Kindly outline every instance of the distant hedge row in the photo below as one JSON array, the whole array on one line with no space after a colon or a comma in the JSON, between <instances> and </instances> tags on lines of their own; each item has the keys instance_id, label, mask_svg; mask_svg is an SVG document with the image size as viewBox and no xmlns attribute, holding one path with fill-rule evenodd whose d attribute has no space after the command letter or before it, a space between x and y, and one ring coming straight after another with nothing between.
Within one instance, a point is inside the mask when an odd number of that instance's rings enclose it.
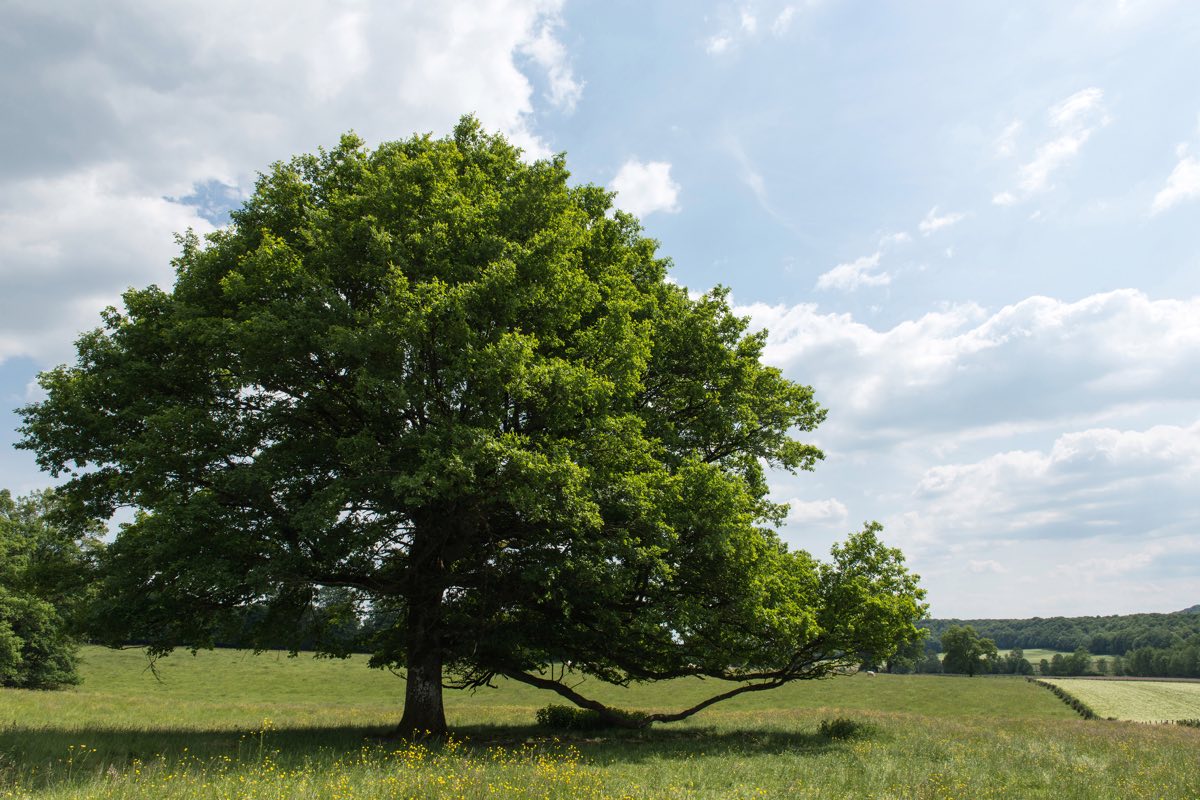
<instances>
[{"instance_id":1,"label":"distant hedge row","mask_svg":"<svg viewBox=\"0 0 1200 800\"><path fill-rule=\"evenodd\" d=\"M1085 719L1096 719L1100 718L1093 709L1057 685L1038 679L1028 677L1025 679L1033 683L1039 685L1048 689L1081 715Z\"/></svg>"}]
</instances>

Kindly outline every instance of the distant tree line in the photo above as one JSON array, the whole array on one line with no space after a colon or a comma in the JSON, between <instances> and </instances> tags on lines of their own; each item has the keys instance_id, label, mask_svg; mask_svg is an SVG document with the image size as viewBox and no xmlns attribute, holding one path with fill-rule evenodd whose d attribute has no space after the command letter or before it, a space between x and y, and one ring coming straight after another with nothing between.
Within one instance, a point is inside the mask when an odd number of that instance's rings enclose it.
<instances>
[{"instance_id":1,"label":"distant tree line","mask_svg":"<svg viewBox=\"0 0 1200 800\"><path fill-rule=\"evenodd\" d=\"M1172 648L1200 633L1200 609L1193 607L1182 612L1085 617L1060 617L1021 619L929 619L920 624L930 632L926 642L938 643L948 628L969 625L981 636L992 640L999 649L1046 649L1067 652L1083 647L1095 655L1122 655L1141 648Z\"/></svg>"},{"instance_id":2,"label":"distant tree line","mask_svg":"<svg viewBox=\"0 0 1200 800\"><path fill-rule=\"evenodd\" d=\"M921 625L929 632L921 645L914 645L894 659L893 671L914 672L959 672L965 674L1038 674L1052 676L1104 675L1108 676L1200 678L1200 607L1194 606L1177 613L1068 618L1062 617L1021 620L926 620ZM939 658L939 653L951 653L946 641L956 642L965 628L983 644L973 673L960 660ZM1026 669L1021 664L1024 647L1063 651ZM995 648L996 654L988 653L987 642ZM1006 656L999 656L999 650L1012 651Z\"/></svg>"}]
</instances>

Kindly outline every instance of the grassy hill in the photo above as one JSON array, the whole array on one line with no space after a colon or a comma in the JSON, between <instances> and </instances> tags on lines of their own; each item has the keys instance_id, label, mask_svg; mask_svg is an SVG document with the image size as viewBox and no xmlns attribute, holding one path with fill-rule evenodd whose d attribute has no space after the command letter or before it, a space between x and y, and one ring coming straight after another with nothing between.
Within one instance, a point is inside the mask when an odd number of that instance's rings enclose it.
<instances>
[{"instance_id":1,"label":"grassy hill","mask_svg":"<svg viewBox=\"0 0 1200 800\"><path fill-rule=\"evenodd\" d=\"M558 700L525 686L504 683L475 693L447 693L447 714L458 740L445 745L411 745L378 738L398 719L404 684L390 673L366 669L361 660L333 661L225 651L176 654L157 663L157 679L140 652L87 648L81 687L57 693L0 690L0 797L71 798L273 798L514 797L563 798L936 797L1186 797L1200 795L1200 776L1194 768L1200 729L1080 720L1050 692L1019 679L868 675L797 684L720 704L684 724L640 732L558 734L532 725L537 708ZM607 699L635 709L676 708L714 689L713 681L688 680L632 688L594 687ZM857 735L843 740L819 734L821 721L846 716L862 726Z\"/></svg>"}]
</instances>

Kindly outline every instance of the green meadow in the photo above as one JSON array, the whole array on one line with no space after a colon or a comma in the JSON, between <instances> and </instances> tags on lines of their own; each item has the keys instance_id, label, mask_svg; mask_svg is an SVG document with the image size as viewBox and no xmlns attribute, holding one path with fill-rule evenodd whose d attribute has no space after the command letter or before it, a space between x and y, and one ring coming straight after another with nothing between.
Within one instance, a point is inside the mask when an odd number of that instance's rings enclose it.
<instances>
[{"instance_id":1,"label":"green meadow","mask_svg":"<svg viewBox=\"0 0 1200 800\"><path fill-rule=\"evenodd\" d=\"M858 798L1118 797L1177 798L1200 797L1200 771L1195 767L1200 730L1178 726L1082 720L1049 691L1018 678L864 675L801 683L720 703L685 723L642 731L560 733L535 726L535 711L557 699L522 685L506 684L472 693L447 692L447 716L456 733L450 742L406 743L385 738L399 716L402 678L366 668L361 658L343 661L226 651L174 654L151 669L141 652L84 648L83 685L60 692L0 690L0 798L733 798L769 797ZM622 689L589 683L588 688L608 701L644 710L677 708L714 690L712 681L686 680ZM848 739L823 736L821 722L848 717L859 727Z\"/></svg>"}]
</instances>

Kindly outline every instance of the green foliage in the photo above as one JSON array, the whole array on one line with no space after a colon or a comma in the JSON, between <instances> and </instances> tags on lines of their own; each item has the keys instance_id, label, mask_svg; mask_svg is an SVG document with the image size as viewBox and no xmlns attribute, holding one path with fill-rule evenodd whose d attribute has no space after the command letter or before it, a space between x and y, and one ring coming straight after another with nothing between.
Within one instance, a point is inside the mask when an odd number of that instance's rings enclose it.
<instances>
[{"instance_id":1,"label":"green foliage","mask_svg":"<svg viewBox=\"0 0 1200 800\"><path fill-rule=\"evenodd\" d=\"M1122 655L1132 650L1144 647L1168 648L1200 633L1200 614L1189 608L1180 612L1082 617L1056 617L1025 619L982 619L964 620L952 619L926 620L921 623L935 641L950 627L971 624L982 636L993 639L999 648L1045 649L1070 653L1081 646L1096 654Z\"/></svg>"},{"instance_id":2,"label":"green foliage","mask_svg":"<svg viewBox=\"0 0 1200 800\"><path fill-rule=\"evenodd\" d=\"M1025 658L1022 648L1014 648L1004 656L993 660L990 671L995 674L1030 675L1034 674L1034 668L1030 661Z\"/></svg>"},{"instance_id":3,"label":"green foliage","mask_svg":"<svg viewBox=\"0 0 1200 800\"><path fill-rule=\"evenodd\" d=\"M536 720L540 726L561 730L585 731L615 728L632 728L643 727L647 720L647 714L643 712L613 709L608 717L593 709L553 704L537 709Z\"/></svg>"},{"instance_id":4,"label":"green foliage","mask_svg":"<svg viewBox=\"0 0 1200 800\"><path fill-rule=\"evenodd\" d=\"M1055 653L1043 669L1041 674L1059 677L1066 676L1076 676L1094 674L1091 655L1086 648L1080 647L1070 654Z\"/></svg>"},{"instance_id":5,"label":"green foliage","mask_svg":"<svg viewBox=\"0 0 1200 800\"><path fill-rule=\"evenodd\" d=\"M159 654L179 645L207 647L231 629L256 647L276 643L282 630L332 656L366 648L377 665L408 669L406 710L425 704L415 730L440 728L442 671L450 668L463 686L480 686L499 674L545 683L550 666L570 660L585 674L618 683L694 674L768 685L836 673L869 652L882 661L914 635L923 595L898 551L883 546L872 524L835 549L831 564L786 548L772 529L787 512L769 499L764 467L810 470L823 454L792 435L813 430L826 415L809 389L761 362L766 336L732 313L722 288L695 299L665 278L668 265L631 216L610 210L611 195L598 186L571 186L563 157L526 164L517 149L466 117L446 140L422 136L369 149L349 135L335 149L274 165L227 228L201 239L184 235L173 289L134 289L78 342L78 360L41 375L47 398L24 409L23 441L46 470L69 477L62 491L78 514L106 517L119 505L141 510L106 552L95 630L108 641L147 640ZM332 616L325 601L340 590Z\"/></svg>"},{"instance_id":6,"label":"green foliage","mask_svg":"<svg viewBox=\"0 0 1200 800\"><path fill-rule=\"evenodd\" d=\"M949 628L941 637L941 645L945 654L942 660L944 671L952 673L959 673L973 676L978 673L992 671L989 667L991 662L997 659L998 655L996 646L991 640L982 638L971 626Z\"/></svg>"},{"instance_id":7,"label":"green foliage","mask_svg":"<svg viewBox=\"0 0 1200 800\"><path fill-rule=\"evenodd\" d=\"M850 718L842 717L837 717L830 719L823 719L818 728L818 733L825 738L839 740L854 738L866 735L873 731L873 726L864 723Z\"/></svg>"},{"instance_id":8,"label":"green foliage","mask_svg":"<svg viewBox=\"0 0 1200 800\"><path fill-rule=\"evenodd\" d=\"M88 582L98 542L95 523L74 531L60 522L62 505L58 497L49 490L14 499L8 490L0 490L0 686L46 689L77 683L74 630L77 617L91 595Z\"/></svg>"}]
</instances>

